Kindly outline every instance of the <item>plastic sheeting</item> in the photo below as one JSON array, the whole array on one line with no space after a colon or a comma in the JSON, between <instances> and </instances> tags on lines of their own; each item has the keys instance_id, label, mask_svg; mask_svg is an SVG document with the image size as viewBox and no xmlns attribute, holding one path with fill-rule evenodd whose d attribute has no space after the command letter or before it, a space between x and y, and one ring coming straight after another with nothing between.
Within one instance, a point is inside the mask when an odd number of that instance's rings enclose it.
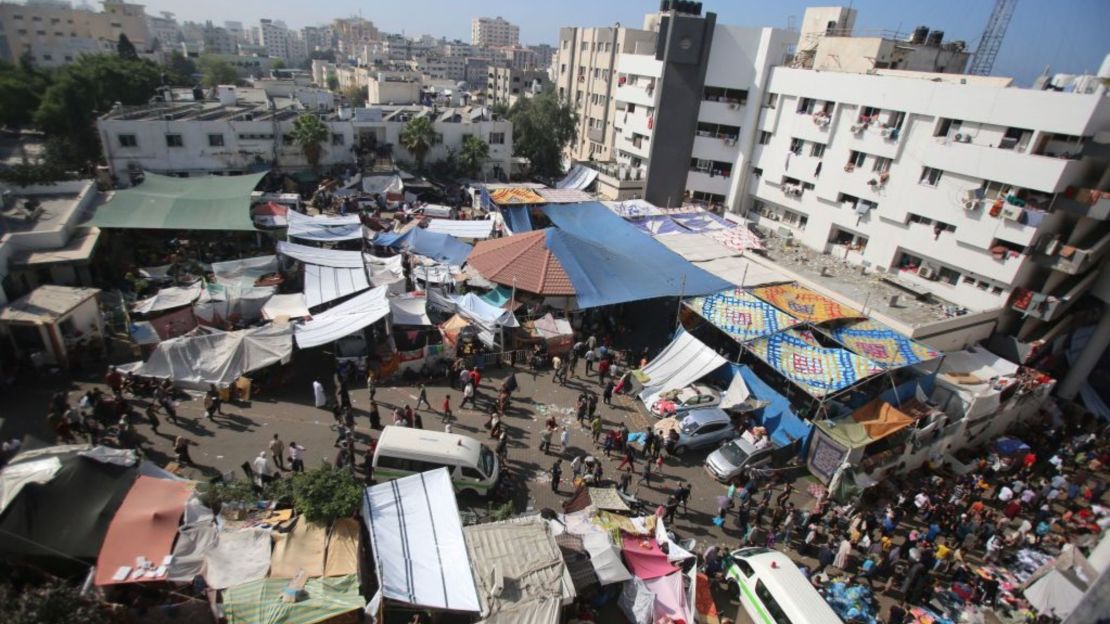
<instances>
[{"instance_id":1,"label":"plastic sheeting","mask_svg":"<svg viewBox=\"0 0 1110 624\"><path fill-rule=\"evenodd\" d=\"M689 604L688 595L683 586L683 575L679 572L645 581L645 587L654 594L653 609L653 615L658 622L661 618L670 618L689 622L694 621L689 617L693 606Z\"/></svg>"},{"instance_id":2,"label":"plastic sheeting","mask_svg":"<svg viewBox=\"0 0 1110 624\"><path fill-rule=\"evenodd\" d=\"M371 288L364 268L338 268L313 264L304 264L304 297L307 307L312 308ZM361 252L351 252L357 256L361 256Z\"/></svg>"},{"instance_id":3,"label":"plastic sheeting","mask_svg":"<svg viewBox=\"0 0 1110 624\"><path fill-rule=\"evenodd\" d=\"M896 368L915 364L941 357L940 353L899 333L888 327L872 320L864 320L834 329L831 333L836 340L858 354L866 357L878 364L887 368Z\"/></svg>"},{"instance_id":4,"label":"plastic sheeting","mask_svg":"<svg viewBox=\"0 0 1110 624\"><path fill-rule=\"evenodd\" d=\"M476 294L472 293L467 294L453 299L455 310L458 314L480 327L491 331L500 327L512 328L520 326L512 311L489 304Z\"/></svg>"},{"instance_id":5,"label":"plastic sheeting","mask_svg":"<svg viewBox=\"0 0 1110 624\"><path fill-rule=\"evenodd\" d=\"M654 611L655 595L640 578L633 578L622 587L622 591L617 603L624 614L632 624L652 624L654 620Z\"/></svg>"},{"instance_id":6,"label":"plastic sheeting","mask_svg":"<svg viewBox=\"0 0 1110 624\"><path fill-rule=\"evenodd\" d=\"M56 457L46 457L9 466L0 471L0 515L4 512L10 503L15 499L25 486L31 483L41 484L50 482L61 468L61 460Z\"/></svg>"},{"instance_id":7,"label":"plastic sheeting","mask_svg":"<svg viewBox=\"0 0 1110 624\"><path fill-rule=\"evenodd\" d=\"M367 524L378 578L383 596L408 604L459 611L477 612L481 609L451 479L445 468L412 475L367 488L363 500L363 518Z\"/></svg>"},{"instance_id":8,"label":"plastic sheeting","mask_svg":"<svg viewBox=\"0 0 1110 624\"><path fill-rule=\"evenodd\" d=\"M883 371L882 367L845 349L822 347L808 331L790 329L748 343L747 349L810 395L819 398L849 387L860 381Z\"/></svg>"},{"instance_id":9,"label":"plastic sheeting","mask_svg":"<svg viewBox=\"0 0 1110 624\"><path fill-rule=\"evenodd\" d=\"M569 605L576 594L560 550L546 521L535 514L506 521L471 525L463 529L475 579L478 583L484 621L508 624L556 624L559 620L559 604Z\"/></svg>"},{"instance_id":10,"label":"plastic sheeting","mask_svg":"<svg viewBox=\"0 0 1110 624\"><path fill-rule=\"evenodd\" d=\"M558 204L587 202L596 200L593 195L582 190L566 188L568 189L537 189L537 191L544 200L548 203Z\"/></svg>"},{"instance_id":11,"label":"plastic sheeting","mask_svg":"<svg viewBox=\"0 0 1110 624\"><path fill-rule=\"evenodd\" d=\"M783 284L781 285L760 287L752 290L754 295L786 312L792 316L806 322L816 323L843 318L857 318L862 316L858 311L843 305L807 288L794 284Z\"/></svg>"},{"instance_id":12,"label":"plastic sheeting","mask_svg":"<svg viewBox=\"0 0 1110 624\"><path fill-rule=\"evenodd\" d=\"M515 187L493 189L489 194L493 202L500 205L517 204L542 204L546 202L536 191L528 188Z\"/></svg>"},{"instance_id":13,"label":"plastic sheeting","mask_svg":"<svg viewBox=\"0 0 1110 624\"><path fill-rule=\"evenodd\" d=\"M556 189L571 189L584 190L590 186L597 178L600 173L596 170L583 165L574 165L567 173L567 175L556 183Z\"/></svg>"},{"instance_id":14,"label":"plastic sheeting","mask_svg":"<svg viewBox=\"0 0 1110 624\"><path fill-rule=\"evenodd\" d=\"M311 217L295 211L291 210L287 214L288 224L287 236L304 240L325 241L353 240L361 238L363 234L361 222L357 214L338 217Z\"/></svg>"},{"instance_id":15,"label":"plastic sheeting","mask_svg":"<svg viewBox=\"0 0 1110 624\"><path fill-rule=\"evenodd\" d=\"M698 267L734 285L747 287L788 282L791 278L775 270L741 257L727 257L708 261L696 263Z\"/></svg>"},{"instance_id":16,"label":"plastic sheeting","mask_svg":"<svg viewBox=\"0 0 1110 624\"><path fill-rule=\"evenodd\" d=\"M510 234L519 234L529 232L534 229L531 219L530 210L530 206L523 205L521 206L510 206L502 208L502 214L506 227Z\"/></svg>"},{"instance_id":17,"label":"plastic sheeting","mask_svg":"<svg viewBox=\"0 0 1110 624\"><path fill-rule=\"evenodd\" d=\"M676 233L657 236L655 239L690 262L708 261L737 255L737 253L721 244L711 235L699 233Z\"/></svg>"},{"instance_id":18,"label":"plastic sheeting","mask_svg":"<svg viewBox=\"0 0 1110 624\"><path fill-rule=\"evenodd\" d=\"M190 482L173 481L139 476L111 521L97 560L95 583L99 586L136 582L163 581L168 571L161 561L171 553L186 502L193 492L194 485ZM135 561L142 556L153 569L140 572ZM116 573L123 567L129 568L128 575L121 579Z\"/></svg>"},{"instance_id":19,"label":"plastic sheeting","mask_svg":"<svg viewBox=\"0 0 1110 624\"><path fill-rule=\"evenodd\" d=\"M297 519L293 530L287 533L273 533L274 547L270 561L270 578L294 578L302 571L308 577L324 576L325 555L327 539L326 526L310 522L302 515Z\"/></svg>"},{"instance_id":20,"label":"plastic sheeting","mask_svg":"<svg viewBox=\"0 0 1110 624\"><path fill-rule=\"evenodd\" d=\"M404 188L403 181L399 175L370 176L366 176L362 178L362 188L365 193L372 195L383 195L392 194L397 195L403 192Z\"/></svg>"},{"instance_id":21,"label":"plastic sheeting","mask_svg":"<svg viewBox=\"0 0 1110 624\"><path fill-rule=\"evenodd\" d=\"M190 286L162 288L153 296L136 302L133 306L134 313L144 314L191 305L201 294L203 290L203 283L199 281Z\"/></svg>"},{"instance_id":22,"label":"plastic sheeting","mask_svg":"<svg viewBox=\"0 0 1110 624\"><path fill-rule=\"evenodd\" d=\"M373 286L380 286L393 284L399 281L403 283L404 280L403 257L398 255L385 258L364 254L364 260L370 277L370 281Z\"/></svg>"},{"instance_id":23,"label":"plastic sheeting","mask_svg":"<svg viewBox=\"0 0 1110 624\"><path fill-rule=\"evenodd\" d=\"M92 224L105 228L254 231L249 209L251 193L266 174L262 173L237 176L207 176L200 178L181 178L146 172L142 183L132 188L117 190L110 194L104 205L98 207Z\"/></svg>"},{"instance_id":24,"label":"plastic sheeting","mask_svg":"<svg viewBox=\"0 0 1110 624\"><path fill-rule=\"evenodd\" d=\"M620 559L619 550L614 546L608 533L602 532L588 533L581 535L583 544L590 556L590 560L600 584L604 586L629 580L632 576Z\"/></svg>"},{"instance_id":25,"label":"plastic sheeting","mask_svg":"<svg viewBox=\"0 0 1110 624\"><path fill-rule=\"evenodd\" d=\"M227 386L243 375L289 358L292 352L292 327L287 323L231 332L215 332L203 335L170 339L159 344L146 362L133 363L119 368L125 371L133 371L138 375L171 379L176 383L196 388L207 388L208 384Z\"/></svg>"},{"instance_id":26,"label":"plastic sheeting","mask_svg":"<svg viewBox=\"0 0 1110 624\"><path fill-rule=\"evenodd\" d=\"M808 441L813 425L799 418L792 410L789 401L758 377L752 369L744 365L730 364L734 374L738 374L742 377L750 392L756 399L768 403L756 413L761 419L761 424L776 443L786 446L796 440Z\"/></svg>"},{"instance_id":27,"label":"plastic sheeting","mask_svg":"<svg viewBox=\"0 0 1110 624\"><path fill-rule=\"evenodd\" d=\"M668 215L651 215L647 216L630 218L628 221L642 231L652 236L672 234L686 234L690 232L677 223Z\"/></svg>"},{"instance_id":28,"label":"plastic sheeting","mask_svg":"<svg viewBox=\"0 0 1110 624\"><path fill-rule=\"evenodd\" d=\"M248 528L232 531L220 531L216 545L206 553L204 578L208 586L218 590L241 585L265 578L269 572L271 559L271 541L270 530Z\"/></svg>"},{"instance_id":29,"label":"plastic sheeting","mask_svg":"<svg viewBox=\"0 0 1110 624\"><path fill-rule=\"evenodd\" d=\"M387 247L409 251L432 259L437 261L460 266L465 263L467 257L472 249L471 245L465 243L450 235L429 231L419 228L413 228L403 233L381 233L374 239L373 243L378 246Z\"/></svg>"},{"instance_id":30,"label":"plastic sheeting","mask_svg":"<svg viewBox=\"0 0 1110 624\"><path fill-rule=\"evenodd\" d=\"M659 546L654 539L647 539L637 536L624 534L621 536L622 542L622 555L632 574L641 580L648 580L672 574L678 570Z\"/></svg>"},{"instance_id":31,"label":"plastic sheeting","mask_svg":"<svg viewBox=\"0 0 1110 624\"><path fill-rule=\"evenodd\" d=\"M182 527L178 534L176 543L173 550L173 557L166 579L170 581L185 583L191 583L195 577L203 573L206 555L215 547L218 541L219 529L213 524L200 526Z\"/></svg>"},{"instance_id":32,"label":"plastic sheeting","mask_svg":"<svg viewBox=\"0 0 1110 624\"><path fill-rule=\"evenodd\" d=\"M752 232L745 225L737 225L733 228L713 231L710 236L727 248L739 253L743 253L749 250L760 250L765 249L763 242Z\"/></svg>"},{"instance_id":33,"label":"plastic sheeting","mask_svg":"<svg viewBox=\"0 0 1110 624\"><path fill-rule=\"evenodd\" d=\"M727 360L692 335L680 329L670 344L655 358L636 374L644 387L639 396L647 406L661 393L685 387L726 364Z\"/></svg>"},{"instance_id":34,"label":"plastic sheeting","mask_svg":"<svg viewBox=\"0 0 1110 624\"><path fill-rule=\"evenodd\" d=\"M284 241L277 241L277 253L304 263L336 268L354 268L363 269L364 263L361 252L329 249L315 247Z\"/></svg>"},{"instance_id":35,"label":"plastic sheeting","mask_svg":"<svg viewBox=\"0 0 1110 624\"><path fill-rule=\"evenodd\" d=\"M426 311L427 297L421 293L412 293L389 299L393 325L426 326L432 325Z\"/></svg>"},{"instance_id":36,"label":"plastic sheeting","mask_svg":"<svg viewBox=\"0 0 1110 624\"><path fill-rule=\"evenodd\" d=\"M334 307L315 315L309 320L297 326L295 330L295 338L298 346L303 349L322 345L367 327L387 315L391 311L386 296L388 286L380 286L356 296Z\"/></svg>"},{"instance_id":37,"label":"plastic sheeting","mask_svg":"<svg viewBox=\"0 0 1110 624\"><path fill-rule=\"evenodd\" d=\"M704 210L682 214L678 214L672 215L672 219L681 226L687 230L698 233L705 232L712 232L733 229L736 225L713 213Z\"/></svg>"},{"instance_id":38,"label":"plastic sheeting","mask_svg":"<svg viewBox=\"0 0 1110 624\"><path fill-rule=\"evenodd\" d=\"M262 256L221 262L215 262L211 264L211 269L215 276L218 283L228 287L249 288L254 287L257 280L265 275L278 272L277 256L273 255Z\"/></svg>"},{"instance_id":39,"label":"plastic sheeting","mask_svg":"<svg viewBox=\"0 0 1110 624\"><path fill-rule=\"evenodd\" d=\"M427 232L450 235L460 239L482 239L491 238L493 231L493 221L489 219L463 220L437 219L430 219L426 228Z\"/></svg>"},{"instance_id":40,"label":"plastic sheeting","mask_svg":"<svg viewBox=\"0 0 1110 624\"><path fill-rule=\"evenodd\" d=\"M575 288L578 305L584 308L668 296L695 295L718 291L730 286L726 282L698 268L637 229L597 202L568 206L544 207L544 212L558 228L548 229L547 246L561 262ZM644 279L644 275L651 275L653 279Z\"/></svg>"},{"instance_id":41,"label":"plastic sheeting","mask_svg":"<svg viewBox=\"0 0 1110 624\"><path fill-rule=\"evenodd\" d=\"M751 394L741 375L735 372L724 394L722 395L719 407L725 410L741 405L751 397Z\"/></svg>"},{"instance_id":42,"label":"plastic sheeting","mask_svg":"<svg viewBox=\"0 0 1110 624\"><path fill-rule=\"evenodd\" d=\"M288 319L295 319L309 317L310 313L305 303L305 299L303 293L273 295L264 305L261 312L264 319L269 320L274 320L284 317Z\"/></svg>"},{"instance_id":43,"label":"plastic sheeting","mask_svg":"<svg viewBox=\"0 0 1110 624\"><path fill-rule=\"evenodd\" d=\"M223 592L223 611L228 624L317 624L327 622L349 612L362 609L365 603L359 592L359 582L357 574L339 577L308 579L300 599L295 602L284 602L282 597L289 584L287 579L264 579L231 588Z\"/></svg>"},{"instance_id":44,"label":"plastic sheeting","mask_svg":"<svg viewBox=\"0 0 1110 624\"><path fill-rule=\"evenodd\" d=\"M685 305L707 321L738 342L743 343L772 334L797 325L799 321L768 303L739 288L734 288L709 295L688 300Z\"/></svg>"}]
</instances>

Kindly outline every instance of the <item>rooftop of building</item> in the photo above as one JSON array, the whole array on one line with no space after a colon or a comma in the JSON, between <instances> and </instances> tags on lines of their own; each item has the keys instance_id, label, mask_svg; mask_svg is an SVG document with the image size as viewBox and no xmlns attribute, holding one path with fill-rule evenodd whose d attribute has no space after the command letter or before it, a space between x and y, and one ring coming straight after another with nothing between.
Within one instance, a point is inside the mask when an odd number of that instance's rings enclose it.
<instances>
[{"instance_id":1,"label":"rooftop of building","mask_svg":"<svg viewBox=\"0 0 1110 624\"><path fill-rule=\"evenodd\" d=\"M81 207L80 197L83 192L96 192L90 186L92 182L86 180L59 183L51 186L17 187L8 187L0 186L0 192L3 196L3 204L0 208L0 240L11 234L19 234L35 232L48 232L62 229L75 220L84 217L76 213Z\"/></svg>"},{"instance_id":2,"label":"rooftop of building","mask_svg":"<svg viewBox=\"0 0 1110 624\"><path fill-rule=\"evenodd\" d=\"M55 322L64 317L85 301L96 296L100 291L94 288L82 288L54 285L42 285L27 295L0 310L0 321L8 322L42 324Z\"/></svg>"},{"instance_id":3,"label":"rooftop of building","mask_svg":"<svg viewBox=\"0 0 1110 624\"><path fill-rule=\"evenodd\" d=\"M117 105L100 118L103 120L148 121L184 121L188 120L203 121L225 120L248 121L268 121L275 118L279 121L294 118L307 108L294 97L269 95L264 88L235 87L234 104L226 104L215 98L208 91L204 100L196 100L192 90L176 89L172 91L172 102L156 102L134 106Z\"/></svg>"}]
</instances>

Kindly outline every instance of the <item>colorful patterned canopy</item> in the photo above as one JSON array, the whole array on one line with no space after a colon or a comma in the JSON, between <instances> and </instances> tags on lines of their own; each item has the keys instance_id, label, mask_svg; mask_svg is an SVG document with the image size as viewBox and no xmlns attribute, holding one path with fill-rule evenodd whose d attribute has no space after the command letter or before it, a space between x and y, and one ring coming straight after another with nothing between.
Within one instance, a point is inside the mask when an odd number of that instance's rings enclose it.
<instances>
[{"instance_id":1,"label":"colorful patterned canopy","mask_svg":"<svg viewBox=\"0 0 1110 624\"><path fill-rule=\"evenodd\" d=\"M715 239L729 249L742 253L748 250L761 250L765 248L761 240L745 226L738 226L730 229L716 231L711 234Z\"/></svg>"},{"instance_id":2,"label":"colorful patterned canopy","mask_svg":"<svg viewBox=\"0 0 1110 624\"><path fill-rule=\"evenodd\" d=\"M752 289L753 294L800 320L813 323L819 323L840 318L862 318L863 314L853 309L842 305L814 291L795 284L783 284Z\"/></svg>"},{"instance_id":3,"label":"colorful patterned canopy","mask_svg":"<svg viewBox=\"0 0 1110 624\"><path fill-rule=\"evenodd\" d=\"M775 333L796 325L799 321L741 289L734 288L706 296L692 298L686 302L687 306L709 322L739 342L742 343Z\"/></svg>"},{"instance_id":4,"label":"colorful patterned canopy","mask_svg":"<svg viewBox=\"0 0 1110 624\"><path fill-rule=\"evenodd\" d=\"M517 187L510 187L497 189L490 191L490 196L493 202L500 205L521 204L543 204L548 202L533 189Z\"/></svg>"},{"instance_id":5,"label":"colorful patterned canopy","mask_svg":"<svg viewBox=\"0 0 1110 624\"><path fill-rule=\"evenodd\" d=\"M895 331L887 326L872 320L864 320L846 325L832 331L833 337L854 352L865 357L886 368L897 368L911 365L940 357L940 353Z\"/></svg>"},{"instance_id":6,"label":"colorful patterned canopy","mask_svg":"<svg viewBox=\"0 0 1110 624\"><path fill-rule=\"evenodd\" d=\"M812 396L819 398L849 387L860 381L883 371L882 366L844 349L822 347L808 330L789 329L749 343L747 347L751 352Z\"/></svg>"}]
</instances>

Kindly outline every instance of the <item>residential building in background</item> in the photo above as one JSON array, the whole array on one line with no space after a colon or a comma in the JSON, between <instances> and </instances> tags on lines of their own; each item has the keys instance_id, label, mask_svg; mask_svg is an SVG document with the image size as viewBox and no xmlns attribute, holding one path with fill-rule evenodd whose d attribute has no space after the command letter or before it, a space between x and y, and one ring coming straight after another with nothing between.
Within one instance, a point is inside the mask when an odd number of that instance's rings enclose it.
<instances>
[{"instance_id":1,"label":"residential building in background","mask_svg":"<svg viewBox=\"0 0 1110 624\"><path fill-rule=\"evenodd\" d=\"M514 47L519 45L519 27L498 16L494 18L486 17L477 17L472 19L472 32L471 41L473 45L481 47Z\"/></svg>"},{"instance_id":2,"label":"residential building in background","mask_svg":"<svg viewBox=\"0 0 1110 624\"><path fill-rule=\"evenodd\" d=\"M552 63L556 50L554 46L547 44L538 44L527 46L535 53L534 66L536 69L548 70Z\"/></svg>"},{"instance_id":3,"label":"residential building in background","mask_svg":"<svg viewBox=\"0 0 1110 624\"><path fill-rule=\"evenodd\" d=\"M143 5L127 3L116 0L104 0L100 12L72 8L68 3L36 3L26 4L0 3L0 59L14 63L25 54L29 54L35 65L42 67L56 67L72 62L81 54L115 52L120 36L125 34L140 54L151 55L153 41Z\"/></svg>"},{"instance_id":4,"label":"residential building in background","mask_svg":"<svg viewBox=\"0 0 1110 624\"><path fill-rule=\"evenodd\" d=\"M147 16L147 23L148 31L152 40L152 48L154 44L153 41L157 41L159 47L163 50L167 50L171 49L182 40L182 35L181 28L172 12L167 12L163 11L157 16Z\"/></svg>"},{"instance_id":5,"label":"residential building in background","mask_svg":"<svg viewBox=\"0 0 1110 624\"><path fill-rule=\"evenodd\" d=\"M335 19L332 24L335 42L335 48L344 56L353 56L358 54L364 46L372 42L381 41L381 34L372 22L359 17Z\"/></svg>"},{"instance_id":6,"label":"residential building in background","mask_svg":"<svg viewBox=\"0 0 1110 624\"><path fill-rule=\"evenodd\" d=\"M529 97L542 91L549 82L549 77L546 71L533 69L527 70L516 69L509 67L490 67L488 71L488 80L485 93L487 104L503 104L509 106L513 104L521 97Z\"/></svg>"},{"instance_id":7,"label":"residential building in background","mask_svg":"<svg viewBox=\"0 0 1110 624\"><path fill-rule=\"evenodd\" d=\"M559 47L553 65L555 87L560 98L572 105L578 117L575 139L567 149L567 157L576 160L610 161L612 156L615 108L616 70L618 56L622 53L654 54L657 34L653 31L616 26L596 28L565 27L560 29Z\"/></svg>"},{"instance_id":8,"label":"residential building in background","mask_svg":"<svg viewBox=\"0 0 1110 624\"><path fill-rule=\"evenodd\" d=\"M420 73L416 72L377 71L369 74L367 89L367 105L384 104L390 105L397 104L416 104L421 102L422 79Z\"/></svg>"},{"instance_id":9,"label":"residential building in background","mask_svg":"<svg viewBox=\"0 0 1110 624\"><path fill-rule=\"evenodd\" d=\"M289 30L283 22L269 19L261 19L259 28L261 38L260 42L270 56L278 58L288 63L298 63L308 57L305 43L299 36L297 32Z\"/></svg>"},{"instance_id":10,"label":"residential building in background","mask_svg":"<svg viewBox=\"0 0 1110 624\"><path fill-rule=\"evenodd\" d=\"M529 69L533 69L537 67L537 53L529 47L516 46L499 48L504 58L505 65L511 68L520 70Z\"/></svg>"},{"instance_id":11,"label":"residential building in background","mask_svg":"<svg viewBox=\"0 0 1110 624\"><path fill-rule=\"evenodd\" d=\"M304 42L305 47L308 52L327 50L332 49L332 31L330 28L317 26L308 26L301 29L301 38Z\"/></svg>"},{"instance_id":12,"label":"residential building in background","mask_svg":"<svg viewBox=\"0 0 1110 624\"><path fill-rule=\"evenodd\" d=\"M243 23L238 21L225 21L223 27L240 43L249 43L247 31L244 27Z\"/></svg>"},{"instance_id":13,"label":"residential building in background","mask_svg":"<svg viewBox=\"0 0 1110 624\"><path fill-rule=\"evenodd\" d=\"M229 31L224 28L215 26L210 21L206 23L203 33L203 53L208 54L235 55L238 51L238 43L236 39Z\"/></svg>"}]
</instances>

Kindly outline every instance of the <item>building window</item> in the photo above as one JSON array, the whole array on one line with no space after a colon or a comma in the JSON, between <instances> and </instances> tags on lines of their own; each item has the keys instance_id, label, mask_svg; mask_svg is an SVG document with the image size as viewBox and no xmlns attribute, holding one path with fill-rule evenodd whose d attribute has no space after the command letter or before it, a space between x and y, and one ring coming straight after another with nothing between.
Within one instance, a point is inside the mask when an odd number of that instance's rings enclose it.
<instances>
[{"instance_id":1,"label":"building window","mask_svg":"<svg viewBox=\"0 0 1110 624\"><path fill-rule=\"evenodd\" d=\"M940 281L953 285L957 284L961 276L959 272L943 266L939 269L937 276Z\"/></svg>"},{"instance_id":2,"label":"building window","mask_svg":"<svg viewBox=\"0 0 1110 624\"><path fill-rule=\"evenodd\" d=\"M873 172L880 173L885 173L889 171L892 162L890 158L880 157L874 157Z\"/></svg>"},{"instance_id":3,"label":"building window","mask_svg":"<svg viewBox=\"0 0 1110 624\"><path fill-rule=\"evenodd\" d=\"M790 147L790 151L797 155L801 155L804 144L804 140L797 138L792 138Z\"/></svg>"},{"instance_id":4,"label":"building window","mask_svg":"<svg viewBox=\"0 0 1110 624\"><path fill-rule=\"evenodd\" d=\"M818 158L822 158L825 152L826 146L823 144L817 143L813 143L811 147L810 156Z\"/></svg>"},{"instance_id":5,"label":"building window","mask_svg":"<svg viewBox=\"0 0 1110 624\"><path fill-rule=\"evenodd\" d=\"M800 114L812 114L814 110L816 102L814 99L804 97L799 100L797 111Z\"/></svg>"},{"instance_id":6,"label":"building window","mask_svg":"<svg viewBox=\"0 0 1110 624\"><path fill-rule=\"evenodd\" d=\"M489 139L488 141L490 145L503 145L505 141L505 133L501 132L491 132L489 135Z\"/></svg>"},{"instance_id":7,"label":"building window","mask_svg":"<svg viewBox=\"0 0 1110 624\"><path fill-rule=\"evenodd\" d=\"M345 144L345 138L343 134L333 133L331 139L332 145L341 146Z\"/></svg>"},{"instance_id":8,"label":"building window","mask_svg":"<svg viewBox=\"0 0 1110 624\"><path fill-rule=\"evenodd\" d=\"M862 167L866 160L866 155L864 152L856 151L851 151L846 168L847 171L851 171L858 167Z\"/></svg>"},{"instance_id":9,"label":"building window","mask_svg":"<svg viewBox=\"0 0 1110 624\"><path fill-rule=\"evenodd\" d=\"M118 143L121 148L130 148L137 147L137 139L136 135L132 134L119 134L118 137Z\"/></svg>"},{"instance_id":10,"label":"building window","mask_svg":"<svg viewBox=\"0 0 1110 624\"><path fill-rule=\"evenodd\" d=\"M931 187L936 187L942 177L943 171L941 170L929 167L923 167L922 173L919 179L919 183Z\"/></svg>"},{"instance_id":11,"label":"building window","mask_svg":"<svg viewBox=\"0 0 1110 624\"><path fill-rule=\"evenodd\" d=\"M714 101L727 103L735 107L745 104L749 95L746 90L707 86L704 89L703 99L706 101Z\"/></svg>"},{"instance_id":12,"label":"building window","mask_svg":"<svg viewBox=\"0 0 1110 624\"><path fill-rule=\"evenodd\" d=\"M768 145L771 141L773 134L769 131L761 131L758 141L759 145Z\"/></svg>"},{"instance_id":13,"label":"building window","mask_svg":"<svg viewBox=\"0 0 1110 624\"><path fill-rule=\"evenodd\" d=\"M225 145L224 138L224 134L208 134L208 143L209 147L222 147Z\"/></svg>"},{"instance_id":14,"label":"building window","mask_svg":"<svg viewBox=\"0 0 1110 624\"><path fill-rule=\"evenodd\" d=\"M176 148L183 147L183 139L182 135L178 134L166 134L166 141L167 147Z\"/></svg>"}]
</instances>

